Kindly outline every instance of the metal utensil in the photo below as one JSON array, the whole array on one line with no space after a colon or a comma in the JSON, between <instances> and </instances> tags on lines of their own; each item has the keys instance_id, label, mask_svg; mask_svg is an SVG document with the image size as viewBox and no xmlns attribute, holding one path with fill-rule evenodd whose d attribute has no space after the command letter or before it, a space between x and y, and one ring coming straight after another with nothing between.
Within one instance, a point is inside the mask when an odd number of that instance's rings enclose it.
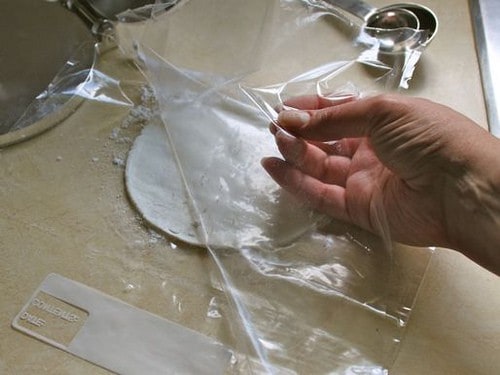
<instances>
[{"instance_id":1,"label":"metal utensil","mask_svg":"<svg viewBox=\"0 0 500 375\"><path fill-rule=\"evenodd\" d=\"M407 3L403 3L395 4L380 8L377 8L361 0L324 0L327 4L338 8L356 17L364 22L363 28L366 30L372 29L383 30L391 30L401 28L408 28L427 32L426 39L423 43L425 45L429 43L435 35L438 29L438 20L436 15L428 8L419 4ZM396 51L405 48L411 47L414 42L414 37L409 33L407 38L391 41L386 38L390 38L390 34L386 33L376 34L371 33L372 36L383 35L384 40L382 45L389 49Z\"/></svg>"}]
</instances>

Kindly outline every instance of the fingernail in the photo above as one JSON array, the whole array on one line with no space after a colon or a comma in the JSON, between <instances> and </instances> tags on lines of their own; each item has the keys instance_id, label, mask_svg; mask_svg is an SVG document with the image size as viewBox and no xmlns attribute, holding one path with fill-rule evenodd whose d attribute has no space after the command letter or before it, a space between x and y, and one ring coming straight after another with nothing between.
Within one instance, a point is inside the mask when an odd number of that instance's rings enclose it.
<instances>
[{"instance_id":1,"label":"fingernail","mask_svg":"<svg viewBox=\"0 0 500 375\"><path fill-rule=\"evenodd\" d=\"M273 167L276 163L276 158L272 157L263 157L261 160L261 165L266 171Z\"/></svg>"},{"instance_id":2,"label":"fingernail","mask_svg":"<svg viewBox=\"0 0 500 375\"><path fill-rule=\"evenodd\" d=\"M308 123L310 119L309 113L303 111L291 110L286 110L279 113L278 118L278 122L285 127L298 128Z\"/></svg>"},{"instance_id":3,"label":"fingernail","mask_svg":"<svg viewBox=\"0 0 500 375\"><path fill-rule=\"evenodd\" d=\"M261 166L265 168L267 161L271 158L269 157L263 157L262 159L261 157L260 164L263 165Z\"/></svg>"}]
</instances>

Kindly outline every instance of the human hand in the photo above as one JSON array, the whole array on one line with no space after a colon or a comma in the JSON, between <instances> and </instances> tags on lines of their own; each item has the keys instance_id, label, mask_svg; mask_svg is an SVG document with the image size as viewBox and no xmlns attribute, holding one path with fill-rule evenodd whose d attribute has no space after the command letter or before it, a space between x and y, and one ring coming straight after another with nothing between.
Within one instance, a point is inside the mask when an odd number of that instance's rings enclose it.
<instances>
[{"instance_id":1,"label":"human hand","mask_svg":"<svg viewBox=\"0 0 500 375\"><path fill-rule=\"evenodd\" d=\"M393 240L408 244L422 246L434 245L458 249L480 263L496 272L500 272L500 255L494 244L500 243L500 194L500 168L492 168L500 159L500 142L469 119L447 107L422 99L399 96L383 95L332 106L328 101L315 97L295 98L285 104L301 110L286 110L279 113L278 124L296 137L292 136L272 125L278 147L285 160L267 158L262 161L264 168L282 187L313 207L337 219L351 223L381 235L390 235Z\"/></svg>"}]
</instances>

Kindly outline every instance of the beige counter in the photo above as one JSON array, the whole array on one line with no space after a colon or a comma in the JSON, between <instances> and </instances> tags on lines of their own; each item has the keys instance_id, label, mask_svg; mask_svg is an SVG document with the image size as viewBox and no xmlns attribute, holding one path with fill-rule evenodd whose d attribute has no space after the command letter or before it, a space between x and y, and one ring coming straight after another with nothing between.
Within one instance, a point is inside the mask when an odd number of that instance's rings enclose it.
<instances>
[{"instance_id":1,"label":"beige counter","mask_svg":"<svg viewBox=\"0 0 500 375\"><path fill-rule=\"evenodd\" d=\"M122 126L129 109L125 107L112 107L93 102L84 102L70 117L53 129L31 140L0 150L0 282L2 293L0 308L0 374L106 374L105 370L13 330L10 323L43 279L50 273L57 273L89 285L121 300L225 342L230 335L225 319L206 319L206 311L211 302L225 298L214 285L209 257L204 251L183 246L174 240L162 237L149 230L127 199L123 179L123 161L142 124L139 120L126 127ZM401 347L390 374L491 374L500 371L500 279L453 251L438 249L433 255L418 294ZM439 33L420 61L409 93L433 99L459 110L486 128L486 118L468 8L467 0L421 0L438 14L440 25ZM141 78L127 61L110 54L107 58L113 59L113 74L120 75L130 82L128 92L136 97L140 94L133 86L133 80ZM174 279L179 269L186 271L182 283ZM372 1L380 6L390 1Z\"/></svg>"}]
</instances>

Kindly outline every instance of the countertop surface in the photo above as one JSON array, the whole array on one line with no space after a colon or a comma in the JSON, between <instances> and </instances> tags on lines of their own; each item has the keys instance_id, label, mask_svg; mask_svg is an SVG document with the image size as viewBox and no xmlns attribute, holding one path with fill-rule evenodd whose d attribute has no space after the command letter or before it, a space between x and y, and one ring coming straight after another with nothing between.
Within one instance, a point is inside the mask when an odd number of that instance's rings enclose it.
<instances>
[{"instance_id":1,"label":"countertop surface","mask_svg":"<svg viewBox=\"0 0 500 375\"><path fill-rule=\"evenodd\" d=\"M224 319L206 319L207 307L224 298L221 290L214 288L212 271L200 272L211 268L209 256L200 249L186 249L173 239L163 237L148 228L128 200L124 184L124 163L132 141L140 132L144 121L136 117L124 126L130 115L128 107L85 101L62 123L35 138L0 150L0 229L0 283L2 290L0 309L0 372L8 374L38 373L43 374L106 374L105 370L11 329L11 322L46 276L51 273L57 273L86 284L128 303L225 342L230 335ZM390 374L490 374L500 372L500 279L452 250L436 249L431 257L395 361L390 367ZM422 4L432 8L439 18L439 33L422 55L407 94L425 97L447 105L463 113L487 129L487 122L479 69L467 0L421 0ZM113 73L129 82L141 81L142 77L126 59L116 59L111 54L102 60L113 59ZM185 280L177 281L171 277L180 271L185 272ZM131 86L130 95L140 96L141 92ZM380 6L391 2L379 0L372 3ZM414 255L422 251L415 248Z\"/></svg>"}]
</instances>

